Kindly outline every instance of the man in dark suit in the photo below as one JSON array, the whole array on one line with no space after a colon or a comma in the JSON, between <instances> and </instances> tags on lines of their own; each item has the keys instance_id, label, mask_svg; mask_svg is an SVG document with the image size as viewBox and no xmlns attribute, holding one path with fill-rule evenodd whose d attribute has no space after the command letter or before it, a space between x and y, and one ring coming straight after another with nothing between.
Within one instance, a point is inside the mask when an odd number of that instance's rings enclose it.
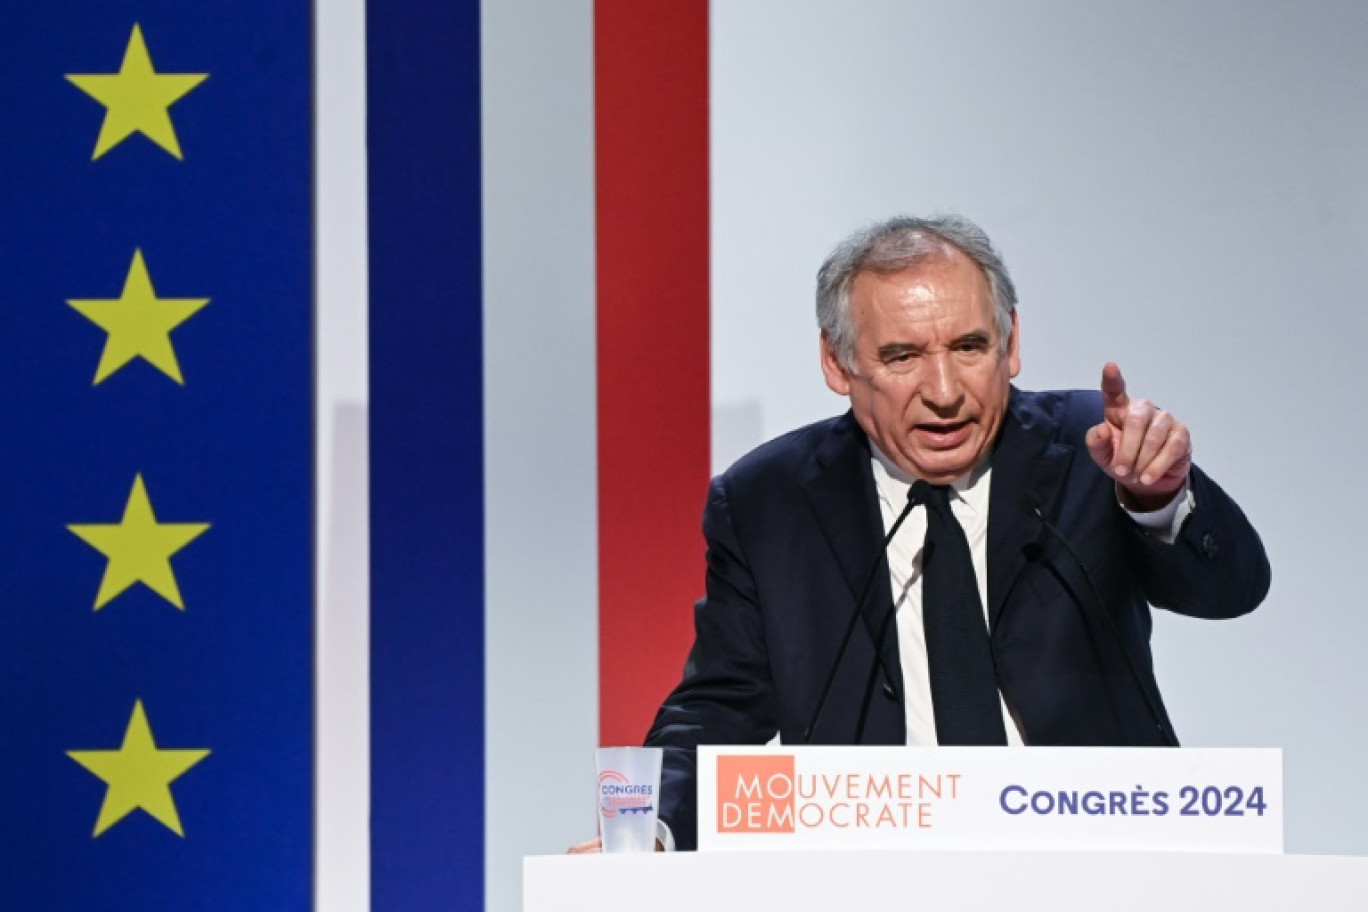
<instances>
[{"instance_id":1,"label":"man in dark suit","mask_svg":"<svg viewBox=\"0 0 1368 912\"><path fill-rule=\"evenodd\" d=\"M1149 604L1199 617L1226 618L1252 611L1267 593L1270 572L1259 538L1236 504L1195 466L1186 425L1151 403L1130 397L1116 364L1105 365L1100 391L1022 392L1010 385L1021 365L1012 278L981 230L959 217L888 220L840 244L818 274L818 319L822 332L822 370L831 389L850 398L851 412L767 442L712 482L703 523L707 546L706 597L696 605L696 637L683 678L655 719L646 743L666 748L660 814L681 849L695 846L695 745L823 742L877 744L1176 745L1152 671ZM977 648L937 644L945 583L932 581L927 557L950 548L929 538L930 509L911 509L884 552L911 488L913 503L941 495L959 526L948 533L967 546L959 617L978 616ZM955 688L986 692L976 711ZM844 630L858 609L861 618L841 655ZM958 715L982 715L966 732Z\"/></svg>"},{"instance_id":2,"label":"man in dark suit","mask_svg":"<svg viewBox=\"0 0 1368 912\"><path fill-rule=\"evenodd\" d=\"M1236 505L1192 463L1189 430L1170 414L1128 394L1118 367L1105 366L1099 391L1027 393L1010 386L1020 367L1015 292L1005 267L983 232L964 219L893 219L850 237L826 261L817 278L822 367L828 386L851 400L848 414L792 432L757 449L712 482L705 513L706 597L696 606L696 639L682 680L658 713L646 744L665 747L660 814L680 849L695 846L695 750L698 744L791 743L1109 745L1176 745L1151 669L1149 604L1200 617L1232 617L1253 609L1266 594L1270 572L1259 538ZM843 653L843 634L858 610L861 617Z\"/></svg>"}]
</instances>

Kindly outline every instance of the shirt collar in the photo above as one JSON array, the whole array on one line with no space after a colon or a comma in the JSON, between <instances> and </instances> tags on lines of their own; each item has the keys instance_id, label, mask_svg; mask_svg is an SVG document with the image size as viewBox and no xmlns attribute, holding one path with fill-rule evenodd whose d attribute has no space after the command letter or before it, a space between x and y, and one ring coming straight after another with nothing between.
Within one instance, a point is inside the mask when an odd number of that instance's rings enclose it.
<instances>
[{"instance_id":1,"label":"shirt collar","mask_svg":"<svg viewBox=\"0 0 1368 912\"><path fill-rule=\"evenodd\" d=\"M916 478L899 467L870 439L874 479L880 498L891 504L905 504L908 491ZM956 496L968 509L977 514L986 515L991 472L991 460L986 458L969 472L951 482L950 487Z\"/></svg>"}]
</instances>

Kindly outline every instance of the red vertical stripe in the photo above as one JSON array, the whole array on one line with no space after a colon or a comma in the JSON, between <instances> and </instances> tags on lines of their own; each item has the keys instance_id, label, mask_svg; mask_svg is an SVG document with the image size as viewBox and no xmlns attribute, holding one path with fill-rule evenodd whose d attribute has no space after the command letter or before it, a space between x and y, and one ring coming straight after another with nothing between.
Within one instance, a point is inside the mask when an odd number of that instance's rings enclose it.
<instances>
[{"instance_id":1,"label":"red vertical stripe","mask_svg":"<svg viewBox=\"0 0 1368 912\"><path fill-rule=\"evenodd\" d=\"M595 7L598 431L600 630L600 736L604 744L639 744L661 699L679 678L692 634L690 605L702 594L703 566L699 524L710 467L709 315L708 0L643 3L638 0L598 0Z\"/></svg>"}]
</instances>

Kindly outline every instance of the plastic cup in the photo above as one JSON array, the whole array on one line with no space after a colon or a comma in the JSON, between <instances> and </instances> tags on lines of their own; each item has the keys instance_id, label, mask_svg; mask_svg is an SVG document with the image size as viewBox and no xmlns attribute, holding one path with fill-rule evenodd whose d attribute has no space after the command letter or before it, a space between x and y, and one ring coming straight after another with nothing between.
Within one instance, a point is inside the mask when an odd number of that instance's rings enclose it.
<instances>
[{"instance_id":1,"label":"plastic cup","mask_svg":"<svg viewBox=\"0 0 1368 912\"><path fill-rule=\"evenodd\" d=\"M626 852L651 852L655 850L662 755L662 748L632 747L597 748L598 792L598 808L603 851L607 853Z\"/></svg>"}]
</instances>

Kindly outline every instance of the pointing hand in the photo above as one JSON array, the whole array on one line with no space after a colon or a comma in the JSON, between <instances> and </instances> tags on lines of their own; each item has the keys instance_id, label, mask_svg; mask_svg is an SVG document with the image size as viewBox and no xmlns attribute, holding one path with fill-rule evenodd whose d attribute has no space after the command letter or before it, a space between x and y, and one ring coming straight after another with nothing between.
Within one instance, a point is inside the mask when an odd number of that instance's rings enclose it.
<instances>
[{"instance_id":1,"label":"pointing hand","mask_svg":"<svg viewBox=\"0 0 1368 912\"><path fill-rule=\"evenodd\" d=\"M1086 441L1091 457L1117 484L1126 506L1138 512L1157 510L1168 504L1182 487L1191 466L1192 449L1189 431L1185 425L1147 400L1129 398L1119 366L1109 362L1103 369L1101 387L1104 399L1104 421L1087 431Z\"/></svg>"}]
</instances>

